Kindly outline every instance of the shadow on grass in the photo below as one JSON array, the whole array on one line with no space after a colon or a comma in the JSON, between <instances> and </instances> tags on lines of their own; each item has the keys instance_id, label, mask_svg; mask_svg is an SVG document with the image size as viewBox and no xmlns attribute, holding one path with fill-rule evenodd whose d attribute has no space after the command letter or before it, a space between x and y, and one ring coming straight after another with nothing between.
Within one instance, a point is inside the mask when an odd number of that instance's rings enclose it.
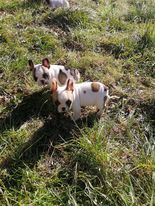
<instances>
[{"instance_id":1,"label":"shadow on grass","mask_svg":"<svg viewBox=\"0 0 155 206\"><path fill-rule=\"evenodd\" d=\"M19 129L22 124L32 118L37 117L44 118L50 116L48 115L54 111L54 108L51 102L52 102L50 98L50 92L45 89L43 89L27 96L25 96L20 104L12 110L12 112L8 114L8 116L0 118L0 132L2 132L11 128L18 129Z\"/></svg>"},{"instance_id":2,"label":"shadow on grass","mask_svg":"<svg viewBox=\"0 0 155 206\"><path fill-rule=\"evenodd\" d=\"M14 128L17 129L25 122L26 122L33 117L37 117L43 119L44 123L42 127L37 130L27 142L17 148L15 153L10 157L5 158L0 165L0 169L6 169L9 175L10 176L4 179L3 180L5 184L9 189L9 186L17 187L18 183L22 177L21 170L28 166L29 168L33 168L42 155L46 154L50 154L53 152L54 146L67 141L71 139L74 135L80 133L80 129L86 126L92 127L97 119L95 114L93 113L86 117L81 119L75 123L71 119L71 118L57 112L54 108L48 98L45 104L45 100L49 95L46 90L42 90L23 98L23 101L12 111L10 115L1 120L2 125L6 125L0 129L4 132L6 127L8 129Z\"/></svg>"}]
</instances>

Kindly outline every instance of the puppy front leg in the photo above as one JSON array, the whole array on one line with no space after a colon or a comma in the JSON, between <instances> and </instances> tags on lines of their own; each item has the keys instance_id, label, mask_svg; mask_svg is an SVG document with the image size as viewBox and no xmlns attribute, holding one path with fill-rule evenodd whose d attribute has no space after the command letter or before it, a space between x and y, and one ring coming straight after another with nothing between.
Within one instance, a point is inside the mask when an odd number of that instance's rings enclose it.
<instances>
[{"instance_id":1,"label":"puppy front leg","mask_svg":"<svg viewBox=\"0 0 155 206\"><path fill-rule=\"evenodd\" d=\"M80 117L81 109L79 105L77 104L75 105L74 105L72 109L73 109L73 120L75 120L75 121L79 119Z\"/></svg>"},{"instance_id":2,"label":"puppy front leg","mask_svg":"<svg viewBox=\"0 0 155 206\"><path fill-rule=\"evenodd\" d=\"M72 115L74 121L78 120L80 118L80 114L78 113L73 113L73 117Z\"/></svg>"}]
</instances>

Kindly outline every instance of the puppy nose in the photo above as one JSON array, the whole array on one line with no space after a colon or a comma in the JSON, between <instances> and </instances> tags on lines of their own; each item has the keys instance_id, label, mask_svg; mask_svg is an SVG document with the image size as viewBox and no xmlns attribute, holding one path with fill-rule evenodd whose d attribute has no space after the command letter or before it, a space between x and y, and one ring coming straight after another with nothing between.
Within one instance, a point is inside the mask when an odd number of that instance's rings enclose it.
<instances>
[{"instance_id":1,"label":"puppy nose","mask_svg":"<svg viewBox=\"0 0 155 206\"><path fill-rule=\"evenodd\" d=\"M62 111L64 112L65 111L65 107L62 107Z\"/></svg>"},{"instance_id":2,"label":"puppy nose","mask_svg":"<svg viewBox=\"0 0 155 206\"><path fill-rule=\"evenodd\" d=\"M66 104L69 108L72 102L71 101L71 100L68 100L67 99Z\"/></svg>"}]
</instances>

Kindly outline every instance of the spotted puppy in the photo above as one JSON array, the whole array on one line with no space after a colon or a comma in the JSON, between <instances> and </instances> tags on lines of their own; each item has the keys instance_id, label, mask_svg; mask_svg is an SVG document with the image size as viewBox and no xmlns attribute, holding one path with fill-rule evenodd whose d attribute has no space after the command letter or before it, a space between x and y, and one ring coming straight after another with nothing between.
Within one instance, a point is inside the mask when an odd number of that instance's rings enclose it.
<instances>
[{"instance_id":1,"label":"spotted puppy","mask_svg":"<svg viewBox=\"0 0 155 206\"><path fill-rule=\"evenodd\" d=\"M106 104L109 97L109 91L107 87L101 83L99 82L85 82L77 84L76 84L71 80L69 79L66 86L60 87L59 88L58 83L56 79L53 79L52 82L51 86L51 90L52 96L54 101L57 106L58 112L69 112L71 109L73 112L73 119L76 120L80 118L81 105L82 106L96 106L98 110L97 114L100 115L102 114L103 108Z\"/></svg>"},{"instance_id":2,"label":"spotted puppy","mask_svg":"<svg viewBox=\"0 0 155 206\"><path fill-rule=\"evenodd\" d=\"M68 0L46 0L46 1L52 8L65 7L69 8L70 6Z\"/></svg>"},{"instance_id":3,"label":"spotted puppy","mask_svg":"<svg viewBox=\"0 0 155 206\"><path fill-rule=\"evenodd\" d=\"M77 80L77 83L80 79L80 74L78 70L77 69L73 70L67 69L63 66L61 65L51 65L48 59L46 58L42 60L42 64L38 64L34 65L33 61L31 60L28 61L30 69L32 70L33 77L34 79L40 86L43 85L51 84L52 79L55 78L57 79L58 83L58 85L64 85L66 84L68 79L71 79L76 82Z\"/></svg>"}]
</instances>

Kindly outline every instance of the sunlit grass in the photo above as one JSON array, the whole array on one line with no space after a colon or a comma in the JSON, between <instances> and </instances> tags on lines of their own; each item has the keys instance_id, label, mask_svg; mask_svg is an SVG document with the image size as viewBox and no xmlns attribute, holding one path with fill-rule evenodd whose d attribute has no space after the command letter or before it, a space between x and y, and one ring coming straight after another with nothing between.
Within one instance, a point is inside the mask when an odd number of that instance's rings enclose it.
<instances>
[{"instance_id":1,"label":"sunlit grass","mask_svg":"<svg viewBox=\"0 0 155 206\"><path fill-rule=\"evenodd\" d=\"M69 205L100 206L104 205L111 206L115 205L124 206L139 205L151 206L155 205L155 142L154 138L155 86L154 78L155 72L155 55L154 51L155 41L154 16L154 2L141 0L137 1L107 0L109 1L99 0L97 5L93 0L81 1L72 0L70 9L51 10L43 1L20 0L9 0L5 1L0 0L0 112L1 116L0 121L0 187L1 205L16 205L59 205L64 206ZM33 80L28 64L28 59L32 59L37 65L45 57L49 58L51 63L63 63L70 68L77 68L81 73L81 81L101 81L110 88L110 94L118 95L121 99L110 103L99 121L95 116L93 108L82 110L82 119L75 124L70 118L58 115L52 103L48 87L44 89L39 87Z\"/></svg>"}]
</instances>

